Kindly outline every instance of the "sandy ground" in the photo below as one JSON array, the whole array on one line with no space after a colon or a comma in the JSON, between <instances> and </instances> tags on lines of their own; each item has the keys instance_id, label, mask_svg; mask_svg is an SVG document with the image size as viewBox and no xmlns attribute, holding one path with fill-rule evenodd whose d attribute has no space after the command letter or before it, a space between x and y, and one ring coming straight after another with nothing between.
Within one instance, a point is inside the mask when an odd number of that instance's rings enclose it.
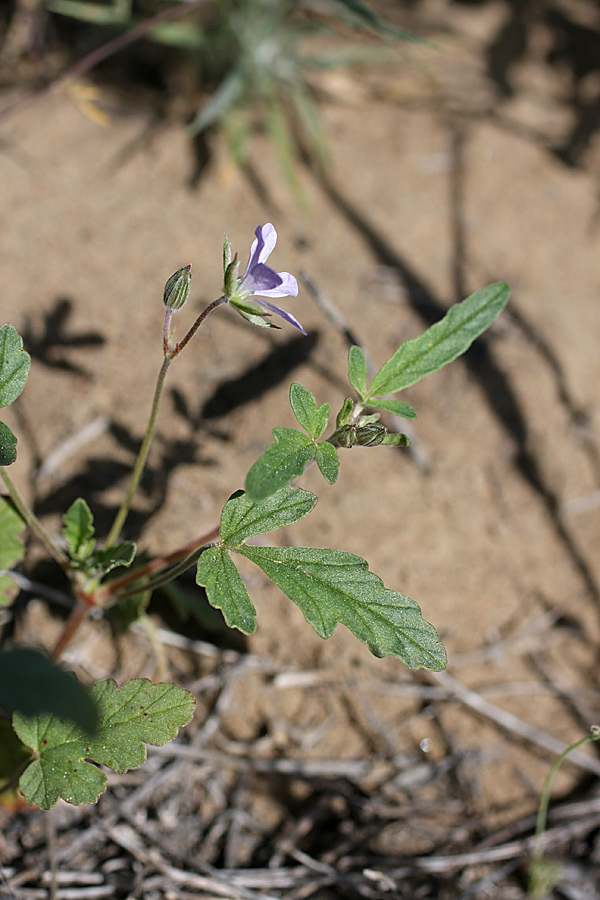
<instances>
[{"instance_id":1,"label":"sandy ground","mask_svg":"<svg viewBox=\"0 0 600 900\"><path fill-rule=\"evenodd\" d=\"M329 642L320 641L290 602L252 568L243 571L259 612L257 633L246 642L251 653L316 676L311 685L277 686L260 670L236 682L226 722L230 739L277 735L276 751L284 756L293 734L323 726L319 738L301 751L308 757L367 761L372 753L356 720L367 717L393 752L434 763L461 753L471 781L470 814L492 828L534 808L553 753L490 720L498 709L562 743L577 740L598 717L599 563L599 384L598 143L592 140L578 166L566 166L551 149L571 127L566 74L544 66L536 51L511 71L516 93L500 102L485 68L485 50L507 16L503 4L473 6L421 3L418 20L436 46L412 49L389 68L323 79L323 111L334 162L325 180L301 172L309 207L296 209L268 144L257 139L252 156L253 170L266 190L264 197L217 151L207 175L192 191L190 150L181 127L152 128L151 116L106 94L112 124L104 128L86 118L68 96L54 96L13 118L3 127L0 159L2 318L20 329L35 360L26 392L5 419L20 436L20 458L12 474L50 528L58 528L58 512L84 492L102 524L108 521L143 429L161 356L162 285L175 268L193 262L192 302L177 320L177 334L220 290L222 233L245 258L255 226L272 220L280 236L273 264L294 273L304 271L340 310L377 364L455 301L491 281L506 280L513 290L509 309L468 357L405 392L419 416L413 426L416 453L382 448L346 452L338 484L329 488L311 471L302 483L321 498L313 515L275 537L277 542L340 548L363 555L388 586L416 599L447 645L450 679L411 674L395 659L376 660L341 626ZM216 525L222 505L269 442L272 426L293 424L286 394L295 379L338 409L344 396L345 341L304 288L289 307L310 334L303 341L289 330L262 333L220 309L172 370L146 486L131 524L143 547L170 550ZM69 653L96 678L115 665L100 625ZM102 416L111 426L40 475L40 464ZM118 675L151 674L154 657L140 635ZM450 696L426 703L405 693L410 684L442 686ZM478 692L493 708L477 713L455 697L463 685ZM40 609L21 626L33 639L55 627ZM559 793L572 787L584 769L568 764L556 785ZM424 737L432 741L427 758L419 750Z\"/></svg>"}]
</instances>

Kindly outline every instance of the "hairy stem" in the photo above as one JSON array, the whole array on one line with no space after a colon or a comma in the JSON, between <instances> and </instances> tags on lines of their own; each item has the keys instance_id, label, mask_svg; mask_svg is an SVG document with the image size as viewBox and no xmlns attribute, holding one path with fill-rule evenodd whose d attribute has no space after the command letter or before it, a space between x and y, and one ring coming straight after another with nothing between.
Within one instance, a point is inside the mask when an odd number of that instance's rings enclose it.
<instances>
[{"instance_id":1,"label":"hairy stem","mask_svg":"<svg viewBox=\"0 0 600 900\"><path fill-rule=\"evenodd\" d=\"M201 537L197 538L170 554L156 558L121 577L113 579L102 586L102 606L106 605L106 599L115 594L120 594L122 589L135 582L154 573L159 572L184 560L191 556L199 549L209 544L219 536L219 526L216 527ZM146 590L146 584L142 587Z\"/></svg>"},{"instance_id":2,"label":"hairy stem","mask_svg":"<svg viewBox=\"0 0 600 900\"><path fill-rule=\"evenodd\" d=\"M146 463L156 423L158 411L167 372L171 362L170 357L165 357L160 369L156 384L154 396L146 432L136 460L127 494L116 516L106 541L105 547L108 548L114 545L118 539L128 514Z\"/></svg>"},{"instance_id":3,"label":"hairy stem","mask_svg":"<svg viewBox=\"0 0 600 900\"><path fill-rule=\"evenodd\" d=\"M172 359L179 355L194 335L210 312L211 312L228 301L225 296L221 296L206 307L196 320L188 332L180 343L177 343L174 349L170 351L168 358Z\"/></svg>"}]
</instances>

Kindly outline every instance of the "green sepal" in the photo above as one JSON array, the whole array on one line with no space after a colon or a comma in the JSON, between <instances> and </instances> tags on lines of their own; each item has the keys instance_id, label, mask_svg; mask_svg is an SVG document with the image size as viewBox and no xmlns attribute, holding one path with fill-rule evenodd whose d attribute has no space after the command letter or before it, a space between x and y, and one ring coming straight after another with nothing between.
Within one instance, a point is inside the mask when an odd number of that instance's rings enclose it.
<instances>
[{"instance_id":1,"label":"green sepal","mask_svg":"<svg viewBox=\"0 0 600 900\"><path fill-rule=\"evenodd\" d=\"M335 447L327 441L323 441L317 445L316 456L316 461L322 475L329 484L334 484L337 480L339 472L340 461Z\"/></svg>"},{"instance_id":2,"label":"green sepal","mask_svg":"<svg viewBox=\"0 0 600 900\"><path fill-rule=\"evenodd\" d=\"M367 376L367 366L365 357L363 351L357 346L353 346L349 348L348 359L348 375L349 381L356 392L361 402L366 398L367 392L366 380Z\"/></svg>"},{"instance_id":3,"label":"green sepal","mask_svg":"<svg viewBox=\"0 0 600 900\"><path fill-rule=\"evenodd\" d=\"M17 455L16 446L17 448L17 438L8 426L0 421L0 466L8 466L12 464L16 461Z\"/></svg>"},{"instance_id":4,"label":"green sepal","mask_svg":"<svg viewBox=\"0 0 600 900\"><path fill-rule=\"evenodd\" d=\"M308 514L315 506L317 498L314 494L299 488L288 486L280 489L276 493L258 501L253 500L246 492L236 492L226 503L221 514L220 531L221 540L229 546L236 546L249 538L272 531L278 528L292 525Z\"/></svg>"},{"instance_id":5,"label":"green sepal","mask_svg":"<svg viewBox=\"0 0 600 900\"><path fill-rule=\"evenodd\" d=\"M23 342L16 329L11 324L4 324L0 329L0 407L7 407L18 398L26 383L29 373L31 360L29 354L23 350Z\"/></svg>"},{"instance_id":6,"label":"green sepal","mask_svg":"<svg viewBox=\"0 0 600 900\"><path fill-rule=\"evenodd\" d=\"M196 577L196 583L205 588L207 597L212 606L222 611L226 624L248 635L256 630L256 611L243 582L225 547L211 547L203 552L198 561Z\"/></svg>"},{"instance_id":7,"label":"green sepal","mask_svg":"<svg viewBox=\"0 0 600 900\"><path fill-rule=\"evenodd\" d=\"M350 398L346 398L336 418L336 430L350 423L354 409L354 401Z\"/></svg>"},{"instance_id":8,"label":"green sepal","mask_svg":"<svg viewBox=\"0 0 600 900\"><path fill-rule=\"evenodd\" d=\"M146 760L145 742L159 747L176 737L178 729L190 722L196 702L190 693L171 683L152 684L148 679L140 679L126 683L119 689L111 678L93 685L90 692L98 713L98 727L93 736L82 729L56 716L43 714L30 718L16 713L13 718L13 726L20 739L35 752L36 757L21 776L19 787L28 804L50 810L60 798L74 804L95 803L106 786L106 777L95 765L106 766L121 774L131 769L140 767Z\"/></svg>"},{"instance_id":9,"label":"green sepal","mask_svg":"<svg viewBox=\"0 0 600 900\"><path fill-rule=\"evenodd\" d=\"M24 557L24 548L20 536L25 527L24 521L5 498L0 497L0 533L1 537L0 546L0 570L9 570ZM0 576L0 607L11 603L18 594L19 588L10 576Z\"/></svg>"},{"instance_id":10,"label":"green sepal","mask_svg":"<svg viewBox=\"0 0 600 900\"><path fill-rule=\"evenodd\" d=\"M389 400L377 400L369 400L369 406L391 413L394 415L402 418L411 420L417 417L416 411L408 404L401 401Z\"/></svg>"},{"instance_id":11,"label":"green sepal","mask_svg":"<svg viewBox=\"0 0 600 900\"><path fill-rule=\"evenodd\" d=\"M299 383L291 383L289 394L290 405L298 422L307 432L313 440L317 440L321 437L327 426L331 409L329 404L325 403L317 408L315 396Z\"/></svg>"},{"instance_id":12,"label":"green sepal","mask_svg":"<svg viewBox=\"0 0 600 900\"><path fill-rule=\"evenodd\" d=\"M405 433L388 433L383 438L381 442L381 446L396 446L407 447L412 446L412 443Z\"/></svg>"},{"instance_id":13,"label":"green sepal","mask_svg":"<svg viewBox=\"0 0 600 900\"><path fill-rule=\"evenodd\" d=\"M511 292L505 283L495 283L484 288L451 307L443 318L415 339L404 342L388 361L384 364L373 380L367 400L405 389L427 375L437 371L466 351L474 340L490 326L507 304Z\"/></svg>"},{"instance_id":14,"label":"green sepal","mask_svg":"<svg viewBox=\"0 0 600 900\"><path fill-rule=\"evenodd\" d=\"M290 483L293 478L301 476L308 465L313 461L316 451L315 445L312 439L296 429L277 427L272 432L276 442L268 447L262 457L252 466L246 478L245 490L254 501L264 499Z\"/></svg>"},{"instance_id":15,"label":"green sepal","mask_svg":"<svg viewBox=\"0 0 600 900\"><path fill-rule=\"evenodd\" d=\"M6 710L28 716L40 714L55 714L66 718L89 731L93 731L97 723L95 704L87 691L75 677L59 668L56 664L39 651L26 647L17 646L0 652L0 706Z\"/></svg>"},{"instance_id":16,"label":"green sepal","mask_svg":"<svg viewBox=\"0 0 600 900\"><path fill-rule=\"evenodd\" d=\"M367 562L359 556L335 550L291 547L251 547L244 545L236 550L255 563L299 608L321 638L331 637L338 623L343 624L378 657L392 655L400 658L410 668L422 668L438 672L446 666L446 654L434 628L424 620L417 604L409 598L385 588L380 578L369 571Z\"/></svg>"}]
</instances>

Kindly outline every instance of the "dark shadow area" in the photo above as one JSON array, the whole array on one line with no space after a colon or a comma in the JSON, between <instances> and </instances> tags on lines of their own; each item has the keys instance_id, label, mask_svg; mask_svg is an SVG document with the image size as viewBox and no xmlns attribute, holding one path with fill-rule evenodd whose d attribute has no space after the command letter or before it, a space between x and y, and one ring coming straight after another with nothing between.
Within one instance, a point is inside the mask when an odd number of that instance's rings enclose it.
<instances>
[{"instance_id":1,"label":"dark shadow area","mask_svg":"<svg viewBox=\"0 0 600 900\"><path fill-rule=\"evenodd\" d=\"M24 324L21 330L24 346L34 360L50 368L57 369L89 378L89 372L69 358L73 350L88 350L98 348L104 345L106 338L96 331L74 332L70 327L74 302L69 297L59 297L50 311L43 313L34 321L28 316L24 315Z\"/></svg>"},{"instance_id":2,"label":"dark shadow area","mask_svg":"<svg viewBox=\"0 0 600 900\"><path fill-rule=\"evenodd\" d=\"M271 390L287 380L293 371L309 361L319 339L319 333L315 331L306 336L292 337L280 345L271 348L257 364L251 366L238 376L220 384L213 393L195 413L185 396L179 389L170 390L175 410L182 417L195 429L204 427L204 423L224 418L236 409L258 400Z\"/></svg>"},{"instance_id":3,"label":"dark shadow area","mask_svg":"<svg viewBox=\"0 0 600 900\"><path fill-rule=\"evenodd\" d=\"M127 463L106 457L95 457L84 460L79 469L72 477L38 499L35 508L36 515L63 514L78 497L83 496L87 499L94 515L96 532L99 539L107 534L118 509L103 498L108 490L120 485L125 489L142 439L122 426L111 422L110 432L117 443L131 455L131 460ZM162 434L155 438L153 450L141 480L136 501L129 514L123 536L133 540L163 506L167 496L169 480L179 465L194 463L208 467L214 463L212 459L200 457L196 440L171 440Z\"/></svg>"}]
</instances>

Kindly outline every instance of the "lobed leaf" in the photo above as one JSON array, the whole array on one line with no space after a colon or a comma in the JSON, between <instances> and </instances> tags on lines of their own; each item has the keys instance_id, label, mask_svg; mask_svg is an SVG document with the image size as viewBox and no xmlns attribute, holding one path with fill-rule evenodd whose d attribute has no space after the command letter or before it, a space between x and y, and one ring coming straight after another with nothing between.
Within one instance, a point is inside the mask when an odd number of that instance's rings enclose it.
<instances>
[{"instance_id":1,"label":"lobed leaf","mask_svg":"<svg viewBox=\"0 0 600 900\"><path fill-rule=\"evenodd\" d=\"M243 582L225 547L213 547L204 551L198 561L196 579L196 583L205 588L209 603L214 607L221 610L228 626L239 630L245 634L252 634L256 628L256 611Z\"/></svg>"},{"instance_id":2,"label":"lobed leaf","mask_svg":"<svg viewBox=\"0 0 600 900\"><path fill-rule=\"evenodd\" d=\"M310 512L317 502L317 496L307 491L293 487L285 487L266 498L258 501L253 500L245 492L237 492L226 503L221 515L220 534L222 541L231 546L236 546L250 537L269 532L281 527L292 525Z\"/></svg>"},{"instance_id":3,"label":"lobed leaf","mask_svg":"<svg viewBox=\"0 0 600 900\"><path fill-rule=\"evenodd\" d=\"M30 356L23 348L22 338L11 324L4 324L0 329L0 407L6 407L16 400L24 388L28 377L30 366Z\"/></svg>"},{"instance_id":4,"label":"lobed leaf","mask_svg":"<svg viewBox=\"0 0 600 900\"><path fill-rule=\"evenodd\" d=\"M473 341L490 326L507 304L510 292L506 283L495 283L482 289L460 302L453 305L442 319L429 328L418 338L404 342L388 361L384 364L373 380L367 399L383 396L407 388L427 375L437 371L466 351Z\"/></svg>"},{"instance_id":5,"label":"lobed leaf","mask_svg":"<svg viewBox=\"0 0 600 900\"><path fill-rule=\"evenodd\" d=\"M298 422L307 432L314 441L320 438L327 426L330 413L330 406L327 402L317 408L316 400L313 394L301 385L297 383L292 383L289 393L290 404Z\"/></svg>"},{"instance_id":6,"label":"lobed leaf","mask_svg":"<svg viewBox=\"0 0 600 900\"><path fill-rule=\"evenodd\" d=\"M16 711L26 716L46 713L67 717L82 727L91 730L95 728L97 720L94 702L83 686L70 674L62 670L52 661L39 651L25 647L15 647L0 652L0 706L7 710Z\"/></svg>"},{"instance_id":7,"label":"lobed leaf","mask_svg":"<svg viewBox=\"0 0 600 900\"><path fill-rule=\"evenodd\" d=\"M315 444L311 438L295 429L278 427L272 432L276 442L268 447L262 457L252 466L246 478L245 489L248 495L255 501L264 499L290 483L293 478L301 476L309 463L313 461L316 451Z\"/></svg>"},{"instance_id":8,"label":"lobed leaf","mask_svg":"<svg viewBox=\"0 0 600 900\"><path fill-rule=\"evenodd\" d=\"M340 551L324 549L285 547L251 547L244 545L235 550L254 562L302 611L306 619L323 639L331 637L338 623L343 624L377 656L396 655L409 667L439 671L446 666L446 655L434 628L423 619L418 605L409 598L385 588L380 578L369 571L367 562L360 557Z\"/></svg>"},{"instance_id":9,"label":"lobed leaf","mask_svg":"<svg viewBox=\"0 0 600 900\"><path fill-rule=\"evenodd\" d=\"M16 446L17 448L17 439L9 427L0 421L0 466L7 466L11 465L16 461L17 455Z\"/></svg>"},{"instance_id":10,"label":"lobed leaf","mask_svg":"<svg viewBox=\"0 0 600 900\"><path fill-rule=\"evenodd\" d=\"M174 738L180 728L192 719L195 703L191 694L178 686L166 683L152 684L147 678L128 682L119 689L112 678L94 685L90 691L98 712L99 724L94 736L56 716L44 714L29 718L16 713L12 720L17 736L38 755L21 776L19 787L27 802L48 810L61 798L73 804L95 803L106 786L106 776L87 760L122 773L142 765L147 757L144 743L161 746Z\"/></svg>"}]
</instances>

